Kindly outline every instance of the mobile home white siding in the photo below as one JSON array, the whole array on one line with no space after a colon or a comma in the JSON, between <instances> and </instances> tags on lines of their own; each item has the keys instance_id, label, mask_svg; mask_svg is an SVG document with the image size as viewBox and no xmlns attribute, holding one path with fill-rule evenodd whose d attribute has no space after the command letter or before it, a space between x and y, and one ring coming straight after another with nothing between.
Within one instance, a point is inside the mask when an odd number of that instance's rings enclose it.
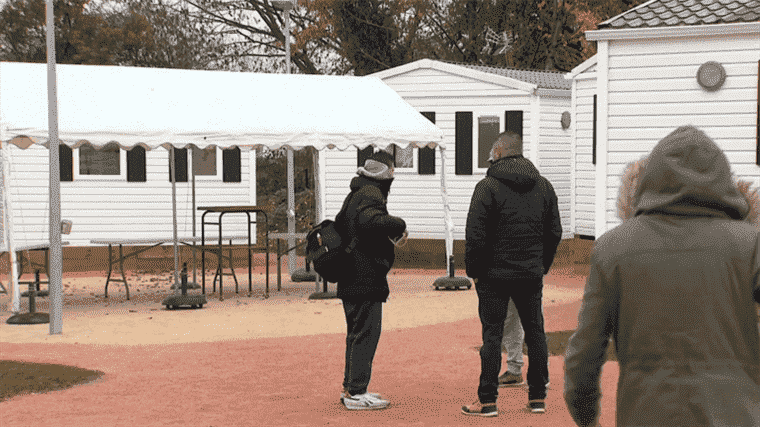
<instances>
[{"instance_id":1,"label":"mobile home white siding","mask_svg":"<svg viewBox=\"0 0 760 427\"><path fill-rule=\"evenodd\" d=\"M543 94L539 91L540 118L539 151L537 166L542 174L551 182L557 194L564 238L571 238L575 235L571 225L571 174L572 164L571 153L572 133L571 128L563 129L561 122L562 113L571 111L571 91L556 91L552 94Z\"/></svg>"},{"instance_id":2,"label":"mobile home white siding","mask_svg":"<svg viewBox=\"0 0 760 427\"><path fill-rule=\"evenodd\" d=\"M588 70L575 77L573 85L574 97L572 109L574 117L571 126L574 136L572 151L573 159L573 200L572 204L573 226L574 232L579 235L594 236L595 188L595 179L596 167L593 163L594 97L597 92L595 65Z\"/></svg>"},{"instance_id":3,"label":"mobile home white siding","mask_svg":"<svg viewBox=\"0 0 760 427\"><path fill-rule=\"evenodd\" d=\"M125 180L81 179L61 183L61 218L73 221L72 233L61 238L74 246L92 246L90 240L96 238L130 239L172 236L172 193L168 167L169 155L165 148L146 151L146 182L129 182ZM36 144L25 150L12 145L8 146L10 167L7 174L10 186L10 202L13 211L15 244L19 246L46 242L48 238L49 198L49 150ZM222 183L221 161L217 161L217 177L196 177L196 206L235 205L255 205L255 151L241 146L241 183ZM191 178L185 183L177 183L177 201L178 233L180 237L192 235L192 207ZM224 220L224 235L247 235L244 214L226 214ZM201 234L201 212L196 212L197 236ZM218 236L216 226L206 230L207 235ZM217 148L217 158L221 159L221 150Z\"/></svg>"},{"instance_id":4,"label":"mobile home white siding","mask_svg":"<svg viewBox=\"0 0 760 427\"><path fill-rule=\"evenodd\" d=\"M616 210L616 201L622 173L627 163L649 153L656 143L679 126L692 124L700 128L723 149L736 175L760 185L760 168L755 164L758 79L758 61L760 57L760 34L755 32L700 36L615 40L609 40L607 143L605 229L609 230L620 223ZM724 84L718 91L708 92L699 85L696 78L698 68L707 61L716 61L724 66L727 76Z\"/></svg>"},{"instance_id":5,"label":"mobile home white siding","mask_svg":"<svg viewBox=\"0 0 760 427\"><path fill-rule=\"evenodd\" d=\"M446 175L448 196L454 225L453 238L459 240L464 239L465 225L473 190L478 181L484 177L487 169L477 167L478 118L482 116L498 116L502 132L505 128L505 110L523 110L524 156L531 159L531 143L535 137L531 124L534 117L531 110L534 97L524 91L508 88L503 86L433 69L418 69L410 72L384 78L384 82L398 93L407 102L420 112L435 112L437 126L443 130L447 151ZM417 169L418 153L414 155L414 167L410 169L397 168L388 206L389 212L401 216L406 220L411 239L445 239L442 198L440 193L441 177L441 164L440 151L436 149L436 175L419 175ZM326 214L328 218L334 217L340 209L343 200L349 191L349 181L356 175L357 163L357 150L339 150L324 151ZM455 112L473 112L473 175L455 175Z\"/></svg>"}]
</instances>

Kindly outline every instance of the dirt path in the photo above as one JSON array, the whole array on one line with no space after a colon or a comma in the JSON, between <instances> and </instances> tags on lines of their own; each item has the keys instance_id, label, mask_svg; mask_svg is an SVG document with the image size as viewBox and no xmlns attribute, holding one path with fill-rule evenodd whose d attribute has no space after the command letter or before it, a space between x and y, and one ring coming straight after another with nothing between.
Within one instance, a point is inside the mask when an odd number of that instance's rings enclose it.
<instances>
[{"instance_id":1,"label":"dirt path","mask_svg":"<svg viewBox=\"0 0 760 427\"><path fill-rule=\"evenodd\" d=\"M475 400L479 366L480 325L476 315L474 291L434 292L428 288L437 275L406 274L392 276L392 298L384 309L384 329L375 360L371 390L380 392L392 401L392 406L384 411L356 412L346 411L338 401L342 379L345 327L332 333L335 311L342 315L337 301L303 302L303 295L313 291L313 283L302 288L289 282L290 296L273 297L272 302L244 297L225 301L229 306L182 312L180 316L214 319L220 331L241 313L248 313L238 326L226 329L238 331L213 341L157 343L150 340L156 329L148 329L117 344L101 342L94 330L88 339L72 340L70 331L63 337L28 332L24 341L4 324L0 328L0 352L3 359L74 365L107 373L94 383L49 393L14 397L0 405L4 425L15 426L59 425L66 426L117 425L140 426L276 426L319 425L342 426L372 425L395 426L460 425L573 426L562 397L563 358L550 357L551 388L547 400L547 414L535 415L524 411L528 393L522 388L503 389L499 402L500 416L494 419L462 416L458 408ZM575 329L583 278L555 275L546 278L545 312L547 331ZM125 332L148 323L149 313L93 314L92 308L64 323L65 331L75 326L75 319L119 319ZM603 375L603 425L614 425L614 392L618 374L617 363L607 362ZM258 323L266 334L238 333L243 326L254 331ZM170 312L155 310L153 321ZM316 323L317 333L302 333ZM112 301L114 311L124 309ZM113 335L117 328L102 336Z\"/></svg>"}]
</instances>

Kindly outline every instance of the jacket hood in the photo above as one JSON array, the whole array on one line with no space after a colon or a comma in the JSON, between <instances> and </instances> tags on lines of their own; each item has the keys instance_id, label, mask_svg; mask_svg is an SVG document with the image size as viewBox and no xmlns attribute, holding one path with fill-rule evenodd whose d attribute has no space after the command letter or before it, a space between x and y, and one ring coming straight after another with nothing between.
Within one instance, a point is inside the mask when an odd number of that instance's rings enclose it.
<instances>
[{"instance_id":1,"label":"jacket hood","mask_svg":"<svg viewBox=\"0 0 760 427\"><path fill-rule=\"evenodd\" d=\"M366 185L371 185L377 187L381 192L384 198L387 199L391 185L394 180L393 178L380 180L371 178L363 175L360 175L353 178L350 183L350 189L352 192L357 190Z\"/></svg>"},{"instance_id":2,"label":"jacket hood","mask_svg":"<svg viewBox=\"0 0 760 427\"><path fill-rule=\"evenodd\" d=\"M623 220L645 213L655 211L677 215L724 216L739 220L746 220L760 228L760 195L757 189L751 189L751 182L738 180L732 177L727 158L716 144L701 131L692 126L685 126L679 128L659 142L650 155L630 163L624 171L618 198L618 216Z\"/></svg>"},{"instance_id":3,"label":"jacket hood","mask_svg":"<svg viewBox=\"0 0 760 427\"><path fill-rule=\"evenodd\" d=\"M502 182L515 191L522 193L530 191L536 184L540 176L539 172L529 159L525 159L522 155L502 158L491 165L487 172L487 176L492 177Z\"/></svg>"}]
</instances>

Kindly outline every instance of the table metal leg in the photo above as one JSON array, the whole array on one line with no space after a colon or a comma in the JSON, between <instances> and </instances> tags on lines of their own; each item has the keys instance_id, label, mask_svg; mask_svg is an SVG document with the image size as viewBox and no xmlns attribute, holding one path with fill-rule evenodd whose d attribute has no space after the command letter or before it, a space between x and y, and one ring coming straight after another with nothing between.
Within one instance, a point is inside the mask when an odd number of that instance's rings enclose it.
<instances>
[{"instance_id":1,"label":"table metal leg","mask_svg":"<svg viewBox=\"0 0 760 427\"><path fill-rule=\"evenodd\" d=\"M238 283L235 272L234 267L233 257L232 250L232 239L230 239L229 242L229 246L228 250L230 267L233 278L235 282L236 295L237 294L239 293L238 287ZM223 275L223 270L222 273Z\"/></svg>"},{"instance_id":2,"label":"table metal leg","mask_svg":"<svg viewBox=\"0 0 760 427\"><path fill-rule=\"evenodd\" d=\"M221 212L219 216L219 239L218 244L219 244L217 253L218 257L219 277L219 300L223 301L223 274L222 266L223 268L222 259L222 222L223 216L225 212Z\"/></svg>"},{"instance_id":3,"label":"table metal leg","mask_svg":"<svg viewBox=\"0 0 760 427\"><path fill-rule=\"evenodd\" d=\"M112 256L112 246L109 242L108 247L108 253L109 257L108 268L107 281L106 279L105 287L104 298L108 298L108 287L110 280L112 272L112 267L113 263Z\"/></svg>"},{"instance_id":4,"label":"table metal leg","mask_svg":"<svg viewBox=\"0 0 760 427\"><path fill-rule=\"evenodd\" d=\"M277 238L277 278L278 292L281 288L281 257L282 259L281 252L281 239Z\"/></svg>"},{"instance_id":5,"label":"table metal leg","mask_svg":"<svg viewBox=\"0 0 760 427\"><path fill-rule=\"evenodd\" d=\"M17 280L20 280L23 274L24 267L24 258L23 251L19 251L17 255L17 257L19 265L19 270Z\"/></svg>"},{"instance_id":6,"label":"table metal leg","mask_svg":"<svg viewBox=\"0 0 760 427\"><path fill-rule=\"evenodd\" d=\"M120 270L124 285L125 285L126 295L126 299L129 300L130 298L128 283L125 276L123 264L124 257L123 254L123 245L119 244L119 264Z\"/></svg>"},{"instance_id":7,"label":"table metal leg","mask_svg":"<svg viewBox=\"0 0 760 427\"><path fill-rule=\"evenodd\" d=\"M205 254L206 250L205 239L205 217L208 212L204 212L202 216L202 274L201 272L202 280L202 294L205 295L205 278L206 274L205 263Z\"/></svg>"},{"instance_id":8,"label":"table metal leg","mask_svg":"<svg viewBox=\"0 0 760 427\"><path fill-rule=\"evenodd\" d=\"M48 286L48 295L50 292L50 287L49 264L49 248L46 248L43 255L44 269L46 277L46 283ZM36 282L36 289L38 293L41 293L40 285L40 281L38 279Z\"/></svg>"}]
</instances>

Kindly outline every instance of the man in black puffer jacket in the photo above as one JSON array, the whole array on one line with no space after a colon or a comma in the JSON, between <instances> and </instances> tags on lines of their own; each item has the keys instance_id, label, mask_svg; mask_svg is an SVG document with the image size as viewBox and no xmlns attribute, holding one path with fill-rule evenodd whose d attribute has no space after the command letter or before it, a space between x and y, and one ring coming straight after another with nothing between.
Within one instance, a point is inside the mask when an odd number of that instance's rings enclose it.
<instances>
[{"instance_id":1,"label":"man in black puffer jacket","mask_svg":"<svg viewBox=\"0 0 760 427\"><path fill-rule=\"evenodd\" d=\"M470 415L497 416L498 375L501 364L501 341L509 300L513 299L523 327L530 361L527 376L529 395L528 409L534 413L545 413L546 388L548 381L548 353L544 330L542 307L543 275L547 274L553 261L562 233L557 197L551 183L541 176L533 164L522 156L522 138L513 132L501 133L491 149L491 165L485 178L476 185L467 218L465 255L466 273L474 280L479 300L479 315L482 323L481 372L478 391L478 402L462 408L463 413Z\"/></svg>"},{"instance_id":2,"label":"man in black puffer jacket","mask_svg":"<svg viewBox=\"0 0 760 427\"><path fill-rule=\"evenodd\" d=\"M387 152L379 152L372 155L357 172L359 176L353 178L350 184L351 192L346 198L342 208L336 219L336 227L342 235L358 241L351 253L353 263L348 265L337 285L337 296L342 300L347 324L346 358L343 388L340 401L350 410L382 409L388 406L389 402L376 393L368 393L367 388L370 381L372 363L381 332L382 303L386 301L389 294L387 275L395 260L394 244L390 239L406 238L406 224L402 219L388 214L387 199L393 179L393 158Z\"/></svg>"}]
</instances>

